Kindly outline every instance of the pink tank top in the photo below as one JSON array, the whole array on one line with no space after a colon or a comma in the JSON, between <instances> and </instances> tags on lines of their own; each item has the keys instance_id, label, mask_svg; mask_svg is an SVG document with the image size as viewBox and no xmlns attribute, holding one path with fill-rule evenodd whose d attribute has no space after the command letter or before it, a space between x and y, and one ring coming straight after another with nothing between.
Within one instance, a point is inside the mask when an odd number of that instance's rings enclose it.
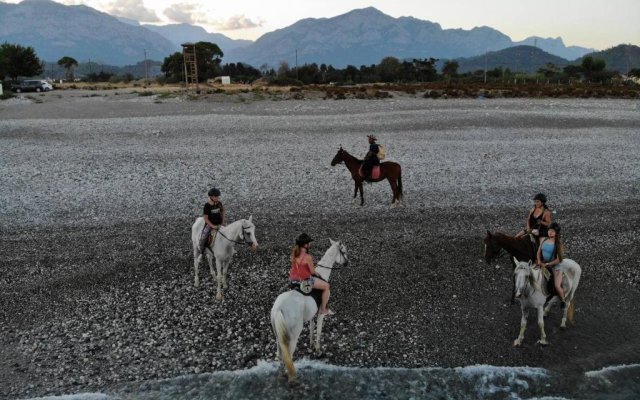
<instances>
[{"instance_id":1,"label":"pink tank top","mask_svg":"<svg viewBox=\"0 0 640 400\"><path fill-rule=\"evenodd\" d=\"M301 281L309 279L311 275L310 267L306 261L306 255L292 260L292 266L289 277L293 281ZM300 260L304 257L304 261Z\"/></svg>"}]
</instances>

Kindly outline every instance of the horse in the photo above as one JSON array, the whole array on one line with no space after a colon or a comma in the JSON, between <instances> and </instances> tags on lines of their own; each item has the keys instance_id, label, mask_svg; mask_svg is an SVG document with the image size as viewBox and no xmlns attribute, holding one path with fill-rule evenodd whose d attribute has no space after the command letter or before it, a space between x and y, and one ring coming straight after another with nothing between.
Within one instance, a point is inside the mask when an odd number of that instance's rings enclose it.
<instances>
[{"instance_id":1,"label":"horse","mask_svg":"<svg viewBox=\"0 0 640 400\"><path fill-rule=\"evenodd\" d=\"M536 259L535 248L531 238L527 235L520 237L512 237L500 232L493 234L487 230L487 234L484 240L485 248L484 256L487 263L488 264L502 255L502 249L512 256L512 266L515 270L516 265L514 261L530 261L535 262ZM512 291L511 304L515 303L515 280L514 287Z\"/></svg>"},{"instance_id":2,"label":"horse","mask_svg":"<svg viewBox=\"0 0 640 400\"><path fill-rule=\"evenodd\" d=\"M290 290L281 294L277 297L271 310L271 324L276 337L278 353L278 358L282 361L287 373L290 383L296 380L296 370L292 359L297 343L305 322L309 322L310 336L310 345L314 347L314 332L315 328L314 317L317 313L317 331L315 339L315 351L317 355L321 354L320 344L324 315L318 313L318 307L313 297L304 295L296 290ZM317 273L322 279L328 281L335 264L342 266L347 266L348 262L345 245L330 239L331 245L315 268Z\"/></svg>"},{"instance_id":3,"label":"horse","mask_svg":"<svg viewBox=\"0 0 640 400\"><path fill-rule=\"evenodd\" d=\"M391 187L393 193L393 197L391 207L394 207L398 205L403 195L401 171L401 166L397 163L388 161L380 163L380 176L376 179L365 179L360 174L360 169L364 160L359 160L341 147L331 162L331 167L343 162L349 171L350 171L355 184L353 202L356 202L358 191L360 192L360 206L364 206L363 189L363 183L365 180L369 182L378 182L387 179Z\"/></svg>"},{"instance_id":4,"label":"horse","mask_svg":"<svg viewBox=\"0 0 640 400\"><path fill-rule=\"evenodd\" d=\"M521 305L521 310L522 314L519 334L514 342L514 346L520 346L524 338L524 333L526 328L528 313L528 308L535 308L537 311L537 320L540 331L540 338L537 343L544 345L548 345L544 328L544 317L548 312L553 300L545 307L545 303L547 296L544 289L547 285L547 281L541 269L535 268L531 261L524 262L516 260L514 256L513 260L516 265L514 272L516 291L516 295ZM567 305L564 310L564 313L560 328L565 329L566 327L567 314L570 322L574 324L573 317L575 302L575 294L580 278L581 272L581 268L575 261L568 259L564 259L559 265L560 269L564 271L563 278L563 286L565 289L565 301Z\"/></svg>"},{"instance_id":5,"label":"horse","mask_svg":"<svg viewBox=\"0 0 640 400\"><path fill-rule=\"evenodd\" d=\"M233 255L235 251L234 247L237 243L250 245L254 251L258 245L255 235L255 226L250 215L249 219L242 219L234 222L226 226L220 227L217 232L212 231L211 235L216 235L213 248L206 246L204 252L205 253L209 264L211 276L217 280L217 284L216 301L220 302L222 299L222 294L221 285L227 290L227 271ZM194 258L194 286L199 287L199 265L202 259L203 254L200 250L200 237L205 224L203 217L198 217L192 227L192 239ZM214 274L213 265L213 259L215 256L216 270L217 274Z\"/></svg>"}]
</instances>

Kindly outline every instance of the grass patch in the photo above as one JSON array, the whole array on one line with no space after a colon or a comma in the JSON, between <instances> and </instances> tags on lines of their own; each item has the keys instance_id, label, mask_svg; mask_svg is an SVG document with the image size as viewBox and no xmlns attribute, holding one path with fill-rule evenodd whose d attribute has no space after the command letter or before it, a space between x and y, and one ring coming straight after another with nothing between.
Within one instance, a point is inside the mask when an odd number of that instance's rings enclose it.
<instances>
[{"instance_id":1,"label":"grass patch","mask_svg":"<svg viewBox=\"0 0 640 400\"><path fill-rule=\"evenodd\" d=\"M150 91L140 91L142 92L138 92L138 96L143 97L153 96L154 94L154 92Z\"/></svg>"}]
</instances>

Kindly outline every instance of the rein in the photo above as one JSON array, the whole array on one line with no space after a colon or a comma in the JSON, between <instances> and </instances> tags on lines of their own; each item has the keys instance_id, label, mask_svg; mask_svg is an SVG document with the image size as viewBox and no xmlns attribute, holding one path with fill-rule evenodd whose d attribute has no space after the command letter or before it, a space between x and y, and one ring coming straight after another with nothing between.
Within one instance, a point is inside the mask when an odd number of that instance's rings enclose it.
<instances>
[{"instance_id":1,"label":"rein","mask_svg":"<svg viewBox=\"0 0 640 400\"><path fill-rule=\"evenodd\" d=\"M238 244L243 244L252 245L252 242L246 240L245 236L245 232L250 228L245 228L244 224L241 226L242 230L242 236L243 240L241 241L231 239L225 235L219 230L216 232L219 234L224 238L231 242Z\"/></svg>"},{"instance_id":2,"label":"rein","mask_svg":"<svg viewBox=\"0 0 640 400\"><path fill-rule=\"evenodd\" d=\"M331 270L339 270L343 268L344 267L334 267L333 265L330 267L320 264L318 262L317 267L320 267ZM343 260L347 261L346 260L346 257L343 252L341 248L339 248L340 255L342 256ZM335 262L335 260L333 264L337 263Z\"/></svg>"}]
</instances>

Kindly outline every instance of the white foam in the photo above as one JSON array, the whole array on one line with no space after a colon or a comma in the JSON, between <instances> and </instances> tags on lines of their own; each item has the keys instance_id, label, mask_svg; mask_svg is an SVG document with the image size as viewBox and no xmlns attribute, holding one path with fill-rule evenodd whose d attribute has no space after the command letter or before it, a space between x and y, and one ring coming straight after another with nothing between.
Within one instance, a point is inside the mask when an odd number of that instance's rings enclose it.
<instances>
[{"instance_id":1,"label":"white foam","mask_svg":"<svg viewBox=\"0 0 640 400\"><path fill-rule=\"evenodd\" d=\"M622 365L605 367L599 370L595 371L591 371L585 372L585 376L590 378L601 377L611 372L616 372L621 371L627 369L636 368L640 368L640 364L624 364Z\"/></svg>"},{"instance_id":2,"label":"white foam","mask_svg":"<svg viewBox=\"0 0 640 400\"><path fill-rule=\"evenodd\" d=\"M113 399L105 394L99 393L79 393L79 394L56 396L40 397L28 399L29 400L106 400Z\"/></svg>"}]
</instances>

